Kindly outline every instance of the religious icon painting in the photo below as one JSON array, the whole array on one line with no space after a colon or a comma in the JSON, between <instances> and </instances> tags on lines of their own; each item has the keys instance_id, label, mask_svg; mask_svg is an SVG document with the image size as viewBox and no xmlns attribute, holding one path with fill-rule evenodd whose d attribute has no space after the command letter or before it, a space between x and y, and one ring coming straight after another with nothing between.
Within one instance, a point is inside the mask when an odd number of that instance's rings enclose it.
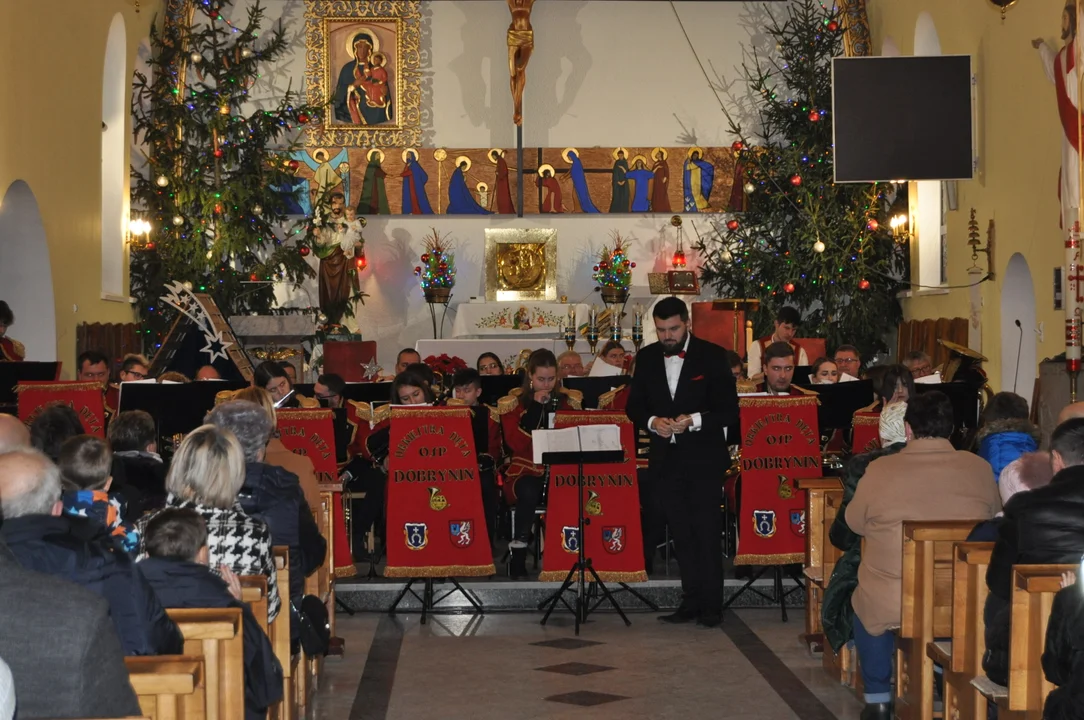
<instances>
[{"instance_id":1,"label":"religious icon painting","mask_svg":"<svg viewBox=\"0 0 1084 720\"><path fill-rule=\"evenodd\" d=\"M753 530L758 537L765 538L773 537L776 533L776 513L772 510L755 510L752 512L753 518Z\"/></svg>"},{"instance_id":2,"label":"religious icon painting","mask_svg":"<svg viewBox=\"0 0 1084 720\"><path fill-rule=\"evenodd\" d=\"M428 529L426 523L413 523L407 522L404 526L405 542L407 547L412 550L422 550L428 545Z\"/></svg>"},{"instance_id":3,"label":"religious icon painting","mask_svg":"<svg viewBox=\"0 0 1084 720\"><path fill-rule=\"evenodd\" d=\"M793 533L800 537L805 537L806 533L806 513L804 509L795 509L790 511L790 526Z\"/></svg>"},{"instance_id":4,"label":"religious icon painting","mask_svg":"<svg viewBox=\"0 0 1084 720\"><path fill-rule=\"evenodd\" d=\"M459 548L468 548L473 542L473 520L457 520L449 522L449 530L453 546Z\"/></svg>"},{"instance_id":5,"label":"religious icon painting","mask_svg":"<svg viewBox=\"0 0 1084 720\"><path fill-rule=\"evenodd\" d=\"M622 552L625 547L625 530L624 526L604 526L602 529L602 539L604 550L611 554L617 554Z\"/></svg>"},{"instance_id":6,"label":"religious icon painting","mask_svg":"<svg viewBox=\"0 0 1084 720\"><path fill-rule=\"evenodd\" d=\"M562 549L569 553L579 553L579 528L575 526L562 526Z\"/></svg>"},{"instance_id":7,"label":"religious icon painting","mask_svg":"<svg viewBox=\"0 0 1084 720\"><path fill-rule=\"evenodd\" d=\"M421 20L419 0L391 0L387 2L330 3L307 0L305 13L306 27L306 59L305 86L308 103L327 108L307 129L307 146L374 147L408 147L417 145L421 138L420 42Z\"/></svg>"}]
</instances>

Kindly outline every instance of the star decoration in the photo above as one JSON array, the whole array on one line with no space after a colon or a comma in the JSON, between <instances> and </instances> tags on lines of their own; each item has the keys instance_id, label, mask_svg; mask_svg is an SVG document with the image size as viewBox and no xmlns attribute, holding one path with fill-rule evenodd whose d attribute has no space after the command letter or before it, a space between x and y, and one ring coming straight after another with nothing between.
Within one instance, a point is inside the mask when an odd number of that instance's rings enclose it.
<instances>
[{"instance_id":1,"label":"star decoration","mask_svg":"<svg viewBox=\"0 0 1084 720\"><path fill-rule=\"evenodd\" d=\"M377 362L375 358L371 358L367 363L363 363L362 367L364 371L364 380L371 380L378 376L382 368Z\"/></svg>"},{"instance_id":2,"label":"star decoration","mask_svg":"<svg viewBox=\"0 0 1084 720\"><path fill-rule=\"evenodd\" d=\"M213 332L205 332L204 336L207 341L207 345L203 347L201 351L208 354L210 357L207 364L213 364L217 358L228 359L227 349L234 343L223 340L221 331L215 331Z\"/></svg>"}]
</instances>

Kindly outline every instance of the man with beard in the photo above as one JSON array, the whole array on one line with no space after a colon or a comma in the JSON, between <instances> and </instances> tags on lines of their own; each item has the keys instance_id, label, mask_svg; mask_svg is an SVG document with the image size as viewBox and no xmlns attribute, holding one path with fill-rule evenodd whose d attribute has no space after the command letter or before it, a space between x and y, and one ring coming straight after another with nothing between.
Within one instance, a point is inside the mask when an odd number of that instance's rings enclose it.
<instances>
[{"instance_id":1,"label":"man with beard","mask_svg":"<svg viewBox=\"0 0 1084 720\"><path fill-rule=\"evenodd\" d=\"M724 348L690 335L688 309L680 298L670 297L659 301L652 313L658 341L644 348L638 355L626 412L637 427L648 431L650 438L649 470L659 490L663 509L674 541L681 574L683 599L675 613L658 618L666 623L695 623L705 627L717 627L721 621L722 589L722 518L720 507L724 469L730 466L725 429L738 421L738 403L734 378L729 370Z\"/></svg>"},{"instance_id":2,"label":"man with beard","mask_svg":"<svg viewBox=\"0 0 1084 720\"><path fill-rule=\"evenodd\" d=\"M319 307L327 315L329 324L339 324L353 295L359 288L356 268L354 262L355 249L360 247L361 235L347 219L345 211L345 196L341 193L333 193L330 197L330 207L325 218L318 218L314 250L319 260Z\"/></svg>"}]
</instances>

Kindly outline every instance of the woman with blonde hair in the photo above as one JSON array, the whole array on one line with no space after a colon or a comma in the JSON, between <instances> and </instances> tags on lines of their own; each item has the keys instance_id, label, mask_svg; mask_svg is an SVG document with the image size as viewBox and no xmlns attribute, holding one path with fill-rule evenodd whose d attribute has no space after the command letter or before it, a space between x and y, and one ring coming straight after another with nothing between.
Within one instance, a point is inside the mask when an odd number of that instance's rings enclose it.
<instances>
[{"instance_id":1,"label":"woman with blonde hair","mask_svg":"<svg viewBox=\"0 0 1084 720\"><path fill-rule=\"evenodd\" d=\"M281 602L277 587L277 578L269 528L263 521L246 515L238 504L238 494L245 480L246 470L243 449L234 434L207 423L192 431L183 441L174 455L166 481L166 508L190 508L204 519L208 529L209 567L224 566L237 575L265 575L268 579L268 604L269 622L277 617ZM158 513L143 516L139 523L141 543L140 554L145 555L146 524Z\"/></svg>"}]
</instances>

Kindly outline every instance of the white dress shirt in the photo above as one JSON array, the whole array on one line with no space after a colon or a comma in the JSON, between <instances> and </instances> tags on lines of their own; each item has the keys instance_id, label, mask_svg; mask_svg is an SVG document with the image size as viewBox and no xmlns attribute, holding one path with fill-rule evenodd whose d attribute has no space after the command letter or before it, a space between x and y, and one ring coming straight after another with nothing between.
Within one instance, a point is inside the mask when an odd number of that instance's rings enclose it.
<instances>
[{"instance_id":1,"label":"white dress shirt","mask_svg":"<svg viewBox=\"0 0 1084 720\"><path fill-rule=\"evenodd\" d=\"M668 386L672 400L676 395L676 391L685 359L678 354L670 356L664 356L664 367ZM700 431L702 424L701 413L691 413L692 422L687 431ZM651 416L648 421L648 427L651 433L657 433L653 426L653 422L657 416ZM688 347L690 335L688 335L680 353L685 353ZM676 435L671 435L670 442L676 443Z\"/></svg>"}]
</instances>

